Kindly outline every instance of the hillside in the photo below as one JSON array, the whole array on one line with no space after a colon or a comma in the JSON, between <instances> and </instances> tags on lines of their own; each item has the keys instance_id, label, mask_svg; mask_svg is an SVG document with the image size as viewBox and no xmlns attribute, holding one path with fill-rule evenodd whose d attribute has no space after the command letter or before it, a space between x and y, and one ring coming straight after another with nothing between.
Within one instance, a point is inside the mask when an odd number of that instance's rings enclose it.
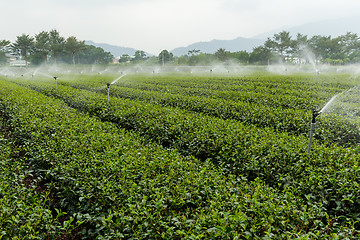
<instances>
[{"instance_id":1,"label":"hillside","mask_svg":"<svg viewBox=\"0 0 360 240\"><path fill-rule=\"evenodd\" d=\"M253 37L254 38L265 39L269 37L273 36L274 33L277 33L283 30L290 32L292 36L296 36L297 33L301 33L310 37L316 35L330 36L334 37L345 34L349 32L360 34L360 25L358 24L360 21L360 16L353 16L351 17L342 18L334 19L330 19L316 22L312 22L300 25L294 26L285 26L282 28L259 34Z\"/></svg>"},{"instance_id":2,"label":"hillside","mask_svg":"<svg viewBox=\"0 0 360 240\"><path fill-rule=\"evenodd\" d=\"M111 53L114 57L118 57L124 55L122 54L127 54L131 56L133 56L138 49L131 48L127 47L123 47L109 44L103 43L96 43L92 41L88 40L84 42L86 43L85 44L103 48L106 51ZM147 53L146 54L147 56L151 56L153 54Z\"/></svg>"},{"instance_id":3,"label":"hillside","mask_svg":"<svg viewBox=\"0 0 360 240\"><path fill-rule=\"evenodd\" d=\"M219 48L223 48L228 51L233 52L241 51L244 50L250 52L254 49L253 48L263 44L264 40L260 39L250 38L246 38L238 37L238 38L231 40L217 40L215 39L211 41L207 42L197 42L192 44L185 47L182 47L176 48L171 51L175 56L179 56L187 54L189 50L197 49L204 53L215 53Z\"/></svg>"}]
</instances>

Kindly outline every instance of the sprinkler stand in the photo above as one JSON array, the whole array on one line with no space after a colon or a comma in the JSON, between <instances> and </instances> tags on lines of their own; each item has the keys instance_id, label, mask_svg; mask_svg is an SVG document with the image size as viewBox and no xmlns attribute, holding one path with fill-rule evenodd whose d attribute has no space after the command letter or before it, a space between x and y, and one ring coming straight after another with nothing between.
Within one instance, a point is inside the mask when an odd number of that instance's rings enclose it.
<instances>
[{"instance_id":1,"label":"sprinkler stand","mask_svg":"<svg viewBox=\"0 0 360 240\"><path fill-rule=\"evenodd\" d=\"M57 88L57 77L56 76L52 77L54 78L56 85L56 90Z\"/></svg>"},{"instance_id":2,"label":"sprinkler stand","mask_svg":"<svg viewBox=\"0 0 360 240\"><path fill-rule=\"evenodd\" d=\"M320 115L321 112L318 112L314 110L313 113L313 115L311 125L309 137L309 142L307 150L307 153L310 153L311 148L312 140L313 133L315 129L316 119L316 117Z\"/></svg>"},{"instance_id":3,"label":"sprinkler stand","mask_svg":"<svg viewBox=\"0 0 360 240\"><path fill-rule=\"evenodd\" d=\"M319 85L319 75L320 73L317 69L317 82Z\"/></svg>"},{"instance_id":4,"label":"sprinkler stand","mask_svg":"<svg viewBox=\"0 0 360 240\"><path fill-rule=\"evenodd\" d=\"M107 82L108 95L108 104L109 102L109 97L110 85L112 84L108 83Z\"/></svg>"}]
</instances>

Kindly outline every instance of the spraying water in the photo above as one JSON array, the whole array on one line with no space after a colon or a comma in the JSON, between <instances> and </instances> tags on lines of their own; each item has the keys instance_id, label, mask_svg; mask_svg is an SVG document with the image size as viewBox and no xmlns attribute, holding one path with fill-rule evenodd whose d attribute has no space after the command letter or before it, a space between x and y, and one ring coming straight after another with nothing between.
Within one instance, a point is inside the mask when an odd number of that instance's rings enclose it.
<instances>
[{"instance_id":1,"label":"spraying water","mask_svg":"<svg viewBox=\"0 0 360 240\"><path fill-rule=\"evenodd\" d=\"M34 76L38 74L39 75L41 75L45 77L53 78L54 77L49 74L41 72L37 70L33 73Z\"/></svg>"},{"instance_id":2,"label":"spraying water","mask_svg":"<svg viewBox=\"0 0 360 240\"><path fill-rule=\"evenodd\" d=\"M122 75L114 80L114 81L110 83L111 85L116 83L116 82L128 74L124 74Z\"/></svg>"},{"instance_id":3,"label":"spraying water","mask_svg":"<svg viewBox=\"0 0 360 240\"><path fill-rule=\"evenodd\" d=\"M337 97L352 90L353 89L357 88L355 87L354 87L347 90L335 95L326 103L322 109L318 112L314 110L313 111L312 121L310 127L309 141L307 151L307 153L310 153L312 141L313 134L315 130L316 117L318 116L326 110L334 101Z\"/></svg>"},{"instance_id":4,"label":"spraying water","mask_svg":"<svg viewBox=\"0 0 360 240\"><path fill-rule=\"evenodd\" d=\"M337 97L339 94L337 94L333 96L324 106L319 112L319 113L323 113L331 104Z\"/></svg>"},{"instance_id":5,"label":"spraying water","mask_svg":"<svg viewBox=\"0 0 360 240\"><path fill-rule=\"evenodd\" d=\"M352 87L354 88L351 88L347 90L333 96L324 106L319 112L319 113L323 113L333 102L337 97L341 95L350 91L356 87Z\"/></svg>"}]
</instances>

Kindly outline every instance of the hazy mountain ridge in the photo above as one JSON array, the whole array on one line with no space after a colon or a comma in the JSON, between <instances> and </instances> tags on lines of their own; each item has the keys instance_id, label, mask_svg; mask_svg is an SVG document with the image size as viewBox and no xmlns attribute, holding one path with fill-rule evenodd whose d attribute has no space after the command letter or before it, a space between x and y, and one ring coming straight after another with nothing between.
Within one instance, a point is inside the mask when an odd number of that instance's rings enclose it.
<instances>
[{"instance_id":1,"label":"hazy mountain ridge","mask_svg":"<svg viewBox=\"0 0 360 240\"><path fill-rule=\"evenodd\" d=\"M204 53L215 53L220 47L231 52L244 51L252 52L253 48L263 45L267 38L272 36L276 33L278 33L284 30L289 32L294 38L298 32L309 37L316 35L330 36L334 37L345 34L348 32L356 33L360 36L360 16L353 16L344 18L327 20L303 24L296 26L287 26L257 35L251 38L246 38L240 37L230 40L217 40L196 42L187 46L176 48L170 51L176 56L187 55L189 50L199 50ZM133 56L137 50L133 48L117 46L104 43L96 43L92 41L85 41L86 44L101 47L106 51L111 52L116 57L126 54ZM154 54L146 53L147 56L151 56Z\"/></svg>"},{"instance_id":2,"label":"hazy mountain ridge","mask_svg":"<svg viewBox=\"0 0 360 240\"><path fill-rule=\"evenodd\" d=\"M137 49L126 47L118 46L105 43L96 43L92 41L86 39L85 44L103 48L106 52L110 52L115 58L121 56L125 54L128 54L129 56L133 56L137 50ZM151 56L152 54L145 52L147 56Z\"/></svg>"},{"instance_id":3,"label":"hazy mountain ridge","mask_svg":"<svg viewBox=\"0 0 360 240\"><path fill-rule=\"evenodd\" d=\"M266 39L273 36L273 34L284 30L290 32L292 36L296 36L297 33L300 33L309 37L309 38L315 35L318 35L335 37L346 34L348 32L356 33L360 36L360 25L358 24L360 21L360 16L353 16L349 17L343 18L325 20L316 22L312 22L300 25L294 26L285 26L282 28L259 34L252 38Z\"/></svg>"},{"instance_id":4,"label":"hazy mountain ridge","mask_svg":"<svg viewBox=\"0 0 360 240\"><path fill-rule=\"evenodd\" d=\"M233 52L242 51L242 50L250 52L254 49L253 48L261 45L264 43L264 39L248 38L238 37L238 38L231 40L217 40L215 39L211 41L207 42L197 42L190 45L186 47L182 47L176 48L171 51L175 56L179 56L187 54L189 50L195 50L193 49L199 50L204 53L215 53L219 48L223 48L227 51Z\"/></svg>"}]
</instances>

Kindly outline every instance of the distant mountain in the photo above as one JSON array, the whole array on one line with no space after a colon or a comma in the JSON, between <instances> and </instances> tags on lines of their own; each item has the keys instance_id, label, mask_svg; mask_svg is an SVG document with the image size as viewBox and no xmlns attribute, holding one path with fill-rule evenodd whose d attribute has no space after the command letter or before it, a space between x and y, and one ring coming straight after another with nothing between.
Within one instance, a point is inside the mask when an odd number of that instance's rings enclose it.
<instances>
[{"instance_id":1,"label":"distant mountain","mask_svg":"<svg viewBox=\"0 0 360 240\"><path fill-rule=\"evenodd\" d=\"M245 38L239 37L238 38L231 40L214 40L207 42L197 42L190 45L186 47L182 47L176 48L171 51L174 55L175 56L179 56L187 54L189 50L195 50L193 49L199 50L204 53L214 53L220 48L222 48L226 50L231 52L244 51L252 52L253 48L261 45L264 43L264 39L249 38Z\"/></svg>"},{"instance_id":2,"label":"distant mountain","mask_svg":"<svg viewBox=\"0 0 360 240\"><path fill-rule=\"evenodd\" d=\"M197 42L184 47L180 47L176 48L171 51L175 56L187 55L189 50L199 50L204 53L215 53L219 48L223 48L227 51L233 52L245 50L245 51L252 52L254 47L263 45L267 38L272 38L275 33L278 33L284 30L289 32L294 38L298 32L299 33L306 35L310 38L312 36L317 35L337 37L337 36L346 34L348 32L357 33L360 37L360 15L350 17L320 21L296 26L287 26L257 35L251 38L245 38L241 37L231 40L215 40L204 42ZM114 55L114 57L122 56L123 54L127 54L133 56L137 50L133 48L123 47L102 43L96 43L92 41L85 41L86 44L100 47ZM146 56L152 56L154 55L146 52Z\"/></svg>"},{"instance_id":3,"label":"distant mountain","mask_svg":"<svg viewBox=\"0 0 360 240\"><path fill-rule=\"evenodd\" d=\"M275 33L278 33L284 30L290 32L291 36L296 36L297 33L300 33L309 37L316 35L328 36L335 37L346 34L348 32L356 33L360 36L360 25L358 24L360 21L360 16L352 16L343 18L326 20L304 24L296 26L284 26L283 28L274 30L254 36L254 38L263 39L271 38Z\"/></svg>"},{"instance_id":4,"label":"distant mountain","mask_svg":"<svg viewBox=\"0 0 360 240\"><path fill-rule=\"evenodd\" d=\"M84 42L87 45L92 45L96 47L100 47L104 49L106 52L110 52L115 58L123 55L124 54L128 54L129 56L133 56L137 50L137 49L112 45L104 43L96 43L92 41L88 40ZM147 56L152 56L152 54L145 52Z\"/></svg>"}]
</instances>

